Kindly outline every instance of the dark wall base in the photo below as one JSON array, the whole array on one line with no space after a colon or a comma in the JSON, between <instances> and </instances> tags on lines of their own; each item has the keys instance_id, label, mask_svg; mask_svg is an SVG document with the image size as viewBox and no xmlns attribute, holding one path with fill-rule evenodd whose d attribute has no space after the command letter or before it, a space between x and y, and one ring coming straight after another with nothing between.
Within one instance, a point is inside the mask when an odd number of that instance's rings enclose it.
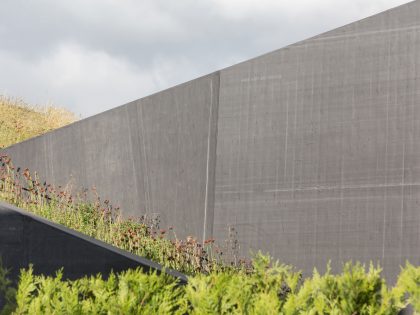
<instances>
[{"instance_id":1,"label":"dark wall base","mask_svg":"<svg viewBox=\"0 0 420 315\"><path fill-rule=\"evenodd\" d=\"M144 258L136 256L94 239L43 219L0 201L0 256L5 267L10 269L10 279L16 283L18 279L20 268L26 268L32 263L36 274L54 275L58 269L64 268L64 278L75 279L100 273L106 276L112 271L118 272L133 268L141 267L145 272L155 270L162 273L162 266ZM187 283L187 277L183 274L173 270L165 270L165 272L178 278L183 283Z\"/></svg>"}]
</instances>

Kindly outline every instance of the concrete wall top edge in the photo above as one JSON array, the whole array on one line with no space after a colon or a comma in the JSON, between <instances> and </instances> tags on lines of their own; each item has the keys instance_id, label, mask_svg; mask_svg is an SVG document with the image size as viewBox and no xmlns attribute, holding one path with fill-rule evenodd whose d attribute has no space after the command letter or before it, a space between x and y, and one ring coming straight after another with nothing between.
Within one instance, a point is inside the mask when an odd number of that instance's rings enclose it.
<instances>
[{"instance_id":1,"label":"concrete wall top edge","mask_svg":"<svg viewBox=\"0 0 420 315\"><path fill-rule=\"evenodd\" d=\"M215 71L176 85L171 87L129 102L123 104L105 111L88 117L75 122L66 126L50 131L46 133L23 141L0 150L0 152L5 149L13 147L21 143L24 143L32 140L46 135L57 130L62 129L69 128L70 126L78 124L84 121L93 119L99 115L100 115L118 110L126 106L140 102L145 99L152 97L163 92L170 91L184 85L188 85L193 81L208 78L218 74L219 72L231 69L233 67L259 59L269 55L274 54L281 50L289 48L293 46L301 45L308 41L314 40L318 40L321 38L328 38L329 36L348 28L348 27L357 23L364 22L375 17L379 15L387 14L406 6L415 5L419 3L418 0L414 0L405 4L383 11L367 17L363 19L344 25L334 29L302 40L269 52L260 55L224 68Z\"/></svg>"},{"instance_id":2,"label":"concrete wall top edge","mask_svg":"<svg viewBox=\"0 0 420 315\"><path fill-rule=\"evenodd\" d=\"M352 28L355 24L365 24L371 22L373 19L387 15L389 16L398 14L397 10L398 11L403 9L410 8L414 6L419 6L418 0L413 0L406 3L388 9L366 17L361 19L344 25L325 32L309 38L306 40L316 40L321 38L335 37L339 33L345 32ZM302 42L298 42L297 44Z\"/></svg>"},{"instance_id":3,"label":"concrete wall top edge","mask_svg":"<svg viewBox=\"0 0 420 315\"><path fill-rule=\"evenodd\" d=\"M359 20L355 21L349 23L330 30L307 38L303 39L291 44L282 47L277 49L254 57L224 68L223 68L218 71L222 72L243 64L252 62L277 53L282 50L292 48L296 46L303 45L309 41L324 39L328 39L330 37L334 37L335 33L345 30L354 25L359 23L363 23L370 20L374 19L376 17L381 16L385 14L391 14L395 11L410 5L416 5L420 6L419 0L414 0L404 4L379 12Z\"/></svg>"},{"instance_id":4,"label":"concrete wall top edge","mask_svg":"<svg viewBox=\"0 0 420 315\"><path fill-rule=\"evenodd\" d=\"M127 106L138 104L141 104L148 99L153 98L162 93L168 93L181 87L190 85L198 80L204 80L213 78L219 75L220 71L219 70L190 80L176 85L171 87L143 97L128 102L107 110L74 122L70 124L64 126L47 132L43 134L30 138L14 144L4 148L0 148L0 152L4 152L6 150L14 147L24 143L31 142L35 140L49 135L58 131L64 130L88 121L96 119L99 116L106 114L110 114L116 111L123 110Z\"/></svg>"}]
</instances>

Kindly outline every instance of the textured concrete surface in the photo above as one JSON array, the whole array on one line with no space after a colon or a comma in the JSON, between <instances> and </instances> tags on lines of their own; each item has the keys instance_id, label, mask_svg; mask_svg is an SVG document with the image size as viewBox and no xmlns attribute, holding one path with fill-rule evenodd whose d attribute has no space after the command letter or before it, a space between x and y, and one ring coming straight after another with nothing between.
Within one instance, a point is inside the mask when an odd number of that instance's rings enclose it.
<instances>
[{"instance_id":1,"label":"textured concrete surface","mask_svg":"<svg viewBox=\"0 0 420 315\"><path fill-rule=\"evenodd\" d=\"M163 271L161 266L149 260L129 253L74 231L31 214L25 211L0 201L0 256L5 267L11 269L10 278L16 282L20 268L26 268L32 263L35 274L54 275L58 269L64 267L64 278L75 279L100 273L107 275L111 270L118 272L133 268L141 267L145 272L152 270ZM185 275L173 270L164 271L178 278L184 283L188 280Z\"/></svg>"},{"instance_id":2,"label":"textured concrete surface","mask_svg":"<svg viewBox=\"0 0 420 315\"><path fill-rule=\"evenodd\" d=\"M13 158L16 165L24 165L56 185L68 185L86 187L96 186L99 195L103 199L110 199L114 205L121 206L125 215L134 217L147 212L151 216L160 215L162 227L175 226L179 236L196 235L202 237L206 208L213 208L214 192L215 135L219 77L217 73L184 84L75 123L71 125L11 147L5 151Z\"/></svg>"},{"instance_id":3,"label":"textured concrete surface","mask_svg":"<svg viewBox=\"0 0 420 315\"><path fill-rule=\"evenodd\" d=\"M420 140L420 20L420 1L415 1L220 71L79 122L68 127L5 149L20 166L37 170L51 182L64 184L71 175L83 186L96 185L101 196L121 203L125 214L160 213L163 226L173 225L180 236L193 235L205 238L227 239L229 225L235 228L240 246L240 254L247 255L250 250L261 249L288 263L292 263L309 273L315 265L322 270L329 259L336 270L346 259L381 262L386 276L392 281L406 259L416 264L420 264Z\"/></svg>"},{"instance_id":4,"label":"textured concrete surface","mask_svg":"<svg viewBox=\"0 0 420 315\"><path fill-rule=\"evenodd\" d=\"M420 1L412 3L279 50L221 71L218 123L216 182L216 194L214 216L214 235L226 235L226 223L235 226L242 246L242 254L248 253L249 249L262 249L305 270L310 270L315 266L324 266L331 258L333 267L341 266L341 262L347 260L380 261L388 277L393 278L407 258L414 263L420 263L420 108Z\"/></svg>"}]
</instances>

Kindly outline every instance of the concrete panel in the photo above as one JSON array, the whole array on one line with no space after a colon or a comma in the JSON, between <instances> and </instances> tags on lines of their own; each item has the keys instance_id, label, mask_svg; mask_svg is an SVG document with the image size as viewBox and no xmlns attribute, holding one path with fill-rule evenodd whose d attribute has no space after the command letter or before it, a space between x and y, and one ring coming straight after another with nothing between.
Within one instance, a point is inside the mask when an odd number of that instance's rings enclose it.
<instances>
[{"instance_id":1,"label":"concrete panel","mask_svg":"<svg viewBox=\"0 0 420 315\"><path fill-rule=\"evenodd\" d=\"M4 151L11 156L16 166L28 167L55 185L83 187L89 188L95 186L100 196L121 207L123 214L127 216L139 216L146 213L152 216L160 216L162 227L175 226L179 237L190 235L205 237L205 225L211 227L214 193L215 138L217 117L219 76L215 73L89 118L47 134L8 148Z\"/></svg>"},{"instance_id":2,"label":"concrete panel","mask_svg":"<svg viewBox=\"0 0 420 315\"><path fill-rule=\"evenodd\" d=\"M380 261L388 278L394 281L400 265L407 259L416 264L420 264L419 247L420 213L416 204L419 198L420 141L415 141L420 125L420 88L418 84L420 55L420 1L412 3L279 50L221 71L218 124L214 235L226 238L228 225L235 226L244 256L251 250L261 249L308 272L315 266L323 267L329 259L336 270L345 260Z\"/></svg>"}]
</instances>

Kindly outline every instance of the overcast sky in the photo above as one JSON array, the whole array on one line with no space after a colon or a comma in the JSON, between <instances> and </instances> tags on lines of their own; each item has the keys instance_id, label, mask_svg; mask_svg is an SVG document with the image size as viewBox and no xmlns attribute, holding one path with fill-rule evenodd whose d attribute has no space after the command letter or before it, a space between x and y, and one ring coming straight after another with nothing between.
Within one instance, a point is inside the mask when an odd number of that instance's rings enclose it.
<instances>
[{"instance_id":1,"label":"overcast sky","mask_svg":"<svg viewBox=\"0 0 420 315\"><path fill-rule=\"evenodd\" d=\"M63 106L85 117L92 115L219 69L245 60L407 2L406 0L189 0L0 0L0 93L21 98L29 102L40 104L50 103Z\"/></svg>"}]
</instances>

